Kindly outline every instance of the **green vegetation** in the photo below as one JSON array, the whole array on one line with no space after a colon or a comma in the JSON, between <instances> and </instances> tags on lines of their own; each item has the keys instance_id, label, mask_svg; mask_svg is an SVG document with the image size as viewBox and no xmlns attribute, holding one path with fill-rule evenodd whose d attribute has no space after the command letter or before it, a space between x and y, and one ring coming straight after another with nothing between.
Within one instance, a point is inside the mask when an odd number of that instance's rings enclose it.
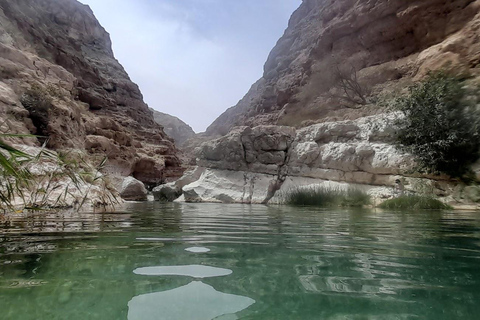
<instances>
[{"instance_id":1,"label":"green vegetation","mask_svg":"<svg viewBox=\"0 0 480 320\"><path fill-rule=\"evenodd\" d=\"M444 72L429 73L425 80L409 88L409 94L394 101L394 108L403 113L405 117L397 121L398 131L396 137L397 142L400 148L416 156L420 171L437 174L442 173L455 177L461 177L471 172L470 165L480 158L480 115L470 98L477 96L476 92L467 89L464 82L461 78L450 75Z\"/></svg>"},{"instance_id":2,"label":"green vegetation","mask_svg":"<svg viewBox=\"0 0 480 320\"><path fill-rule=\"evenodd\" d=\"M52 105L53 99L50 91L52 90L50 86L46 89L37 84L32 84L31 87L24 92L20 99L20 101L25 108L25 109L29 111L31 120L37 129L37 135L42 136L40 140L46 141L44 137L48 136L48 127L50 112Z\"/></svg>"},{"instance_id":3,"label":"green vegetation","mask_svg":"<svg viewBox=\"0 0 480 320\"><path fill-rule=\"evenodd\" d=\"M105 178L100 172L107 159L102 160L98 166L93 167L80 157L63 153L57 154L47 150L44 146L34 157L16 148L5 142L3 138L14 137L32 137L25 135L0 134L0 209L4 211L25 210L41 210L51 208L80 207L91 197L94 187L96 191L95 198L98 205L115 205L118 201Z\"/></svg>"},{"instance_id":4,"label":"green vegetation","mask_svg":"<svg viewBox=\"0 0 480 320\"><path fill-rule=\"evenodd\" d=\"M360 190L354 188L350 188L346 190L321 187L308 187L306 188L299 187L288 190L283 196L284 203L289 205L300 206L337 207L335 206L346 207L362 207L370 204L370 196Z\"/></svg>"},{"instance_id":5,"label":"green vegetation","mask_svg":"<svg viewBox=\"0 0 480 320\"><path fill-rule=\"evenodd\" d=\"M430 196L422 195L406 195L387 200L380 204L379 208L385 209L402 210L409 210L413 209L417 210L422 209L435 210L452 209L451 207L434 198Z\"/></svg>"},{"instance_id":6,"label":"green vegetation","mask_svg":"<svg viewBox=\"0 0 480 320\"><path fill-rule=\"evenodd\" d=\"M0 209L11 208L12 206L12 201L16 195L23 197L23 191L27 186L32 176L30 172L22 166L23 164L31 160L31 156L13 147L2 140L5 137L12 137L13 135L2 134L0 137Z\"/></svg>"}]
</instances>

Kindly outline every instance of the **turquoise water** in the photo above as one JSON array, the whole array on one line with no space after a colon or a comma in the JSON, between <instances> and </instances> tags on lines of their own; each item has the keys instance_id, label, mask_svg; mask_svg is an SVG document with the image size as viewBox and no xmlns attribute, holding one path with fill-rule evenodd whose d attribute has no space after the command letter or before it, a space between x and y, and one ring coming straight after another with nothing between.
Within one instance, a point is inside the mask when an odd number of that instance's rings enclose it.
<instances>
[{"instance_id":1,"label":"turquoise water","mask_svg":"<svg viewBox=\"0 0 480 320\"><path fill-rule=\"evenodd\" d=\"M55 215L40 217L19 217L0 221L0 319L130 319L230 320L235 319L480 319L480 214L464 212L433 212L397 213L382 211L357 211L239 205L132 203L123 211L109 214Z\"/></svg>"}]
</instances>

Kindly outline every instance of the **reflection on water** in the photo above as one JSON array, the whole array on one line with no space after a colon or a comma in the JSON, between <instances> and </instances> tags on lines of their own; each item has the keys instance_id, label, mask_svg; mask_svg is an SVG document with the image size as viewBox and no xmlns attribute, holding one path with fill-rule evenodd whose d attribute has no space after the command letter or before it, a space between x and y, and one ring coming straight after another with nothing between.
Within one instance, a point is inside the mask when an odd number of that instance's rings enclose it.
<instances>
[{"instance_id":1,"label":"reflection on water","mask_svg":"<svg viewBox=\"0 0 480 320\"><path fill-rule=\"evenodd\" d=\"M157 294L178 295L180 288L188 287L193 277L202 279L202 283L192 282L206 287L218 297L224 294L255 300L248 308L231 310L217 319L277 319L476 319L480 313L480 215L474 212L408 212L325 210L320 209L246 205L137 203L129 205L124 211L111 214L58 214L42 216L18 216L0 220L0 319L25 320L127 319L141 297L156 299ZM167 296L161 296L150 308L162 307L164 313L177 313L161 302ZM197 252L201 248L211 249L208 253ZM220 269L220 276L201 278L208 275L217 275ZM188 320L189 315L175 318ZM139 273L160 275L146 276Z\"/></svg>"},{"instance_id":2,"label":"reflection on water","mask_svg":"<svg viewBox=\"0 0 480 320\"><path fill-rule=\"evenodd\" d=\"M247 308L255 302L252 298L218 292L213 287L198 281L194 281L184 286L163 292L151 293L134 297L128 304L128 320L175 320L179 319L206 320L218 319L221 315L223 320L228 318L226 316L239 312ZM227 319L236 319L236 317L230 317Z\"/></svg>"},{"instance_id":3,"label":"reflection on water","mask_svg":"<svg viewBox=\"0 0 480 320\"><path fill-rule=\"evenodd\" d=\"M144 267L135 269L133 272L138 275L159 276L173 275L180 276L186 276L196 278L201 278L216 277L230 275L232 272L232 270L214 267L201 265L187 265L183 266L164 266Z\"/></svg>"},{"instance_id":4,"label":"reflection on water","mask_svg":"<svg viewBox=\"0 0 480 320\"><path fill-rule=\"evenodd\" d=\"M187 248L184 250L192 253L205 253L210 252L210 249L203 247L189 247L191 248Z\"/></svg>"}]
</instances>

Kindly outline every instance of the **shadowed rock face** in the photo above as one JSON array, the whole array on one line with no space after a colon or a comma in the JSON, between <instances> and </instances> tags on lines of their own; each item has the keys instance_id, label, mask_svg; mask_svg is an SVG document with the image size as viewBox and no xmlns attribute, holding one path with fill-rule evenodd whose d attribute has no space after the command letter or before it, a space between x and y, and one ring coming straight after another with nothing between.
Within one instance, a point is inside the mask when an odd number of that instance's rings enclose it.
<instances>
[{"instance_id":1,"label":"shadowed rock face","mask_svg":"<svg viewBox=\"0 0 480 320\"><path fill-rule=\"evenodd\" d=\"M152 113L144 102L138 86L131 81L123 68L114 57L109 35L98 22L89 7L74 0L0 0L0 115L5 121L0 124L2 132L23 133L40 133L49 137L48 146L53 149L83 149L93 155L108 156L107 173L124 176L131 175L148 184L156 184L164 180L179 176L182 172L173 141L164 133L162 127L154 121ZM30 103L25 106L25 101L37 101L38 96L45 98L48 102L42 110L41 117L33 116L39 113L37 105Z\"/></svg>"},{"instance_id":2,"label":"shadowed rock face","mask_svg":"<svg viewBox=\"0 0 480 320\"><path fill-rule=\"evenodd\" d=\"M264 68L263 76L239 103L222 114L207 130L208 135L225 135L233 126L278 125L303 126L316 122L352 119L376 113L375 109L364 107L359 110L350 109L344 99L338 99L341 94L335 84L338 77L337 66L357 71L358 80L363 87L370 88L376 93L386 90L404 87L414 79L422 77L429 69L436 69L444 66L466 71L476 76L478 72L474 69L480 58L480 44L477 38L480 21L480 2L472 0L458 0L454 1L434 0L411 1L399 0L346 0L342 1L328 0L305 0L291 18L287 30L270 54Z\"/></svg>"}]
</instances>

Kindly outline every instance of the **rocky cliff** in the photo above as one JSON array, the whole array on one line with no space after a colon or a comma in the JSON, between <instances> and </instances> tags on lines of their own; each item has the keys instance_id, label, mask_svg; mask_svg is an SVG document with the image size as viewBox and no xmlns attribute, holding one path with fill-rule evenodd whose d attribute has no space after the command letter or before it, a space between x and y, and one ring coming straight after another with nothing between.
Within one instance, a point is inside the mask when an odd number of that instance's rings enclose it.
<instances>
[{"instance_id":1,"label":"rocky cliff","mask_svg":"<svg viewBox=\"0 0 480 320\"><path fill-rule=\"evenodd\" d=\"M401 0L346 0L342 1L328 0L304 0L299 9L293 14L284 35L271 52L265 65L263 77L255 83L243 99L219 117L207 130L210 135L225 134L233 127L240 125L279 124L299 127L318 122L353 119L380 112L370 103L378 96L409 84L412 80L421 77L430 69L445 67L476 74L480 56L480 42L478 41L480 2L472 0L458 0L454 1L436 0L407 1ZM347 95L340 84L341 78L357 80L363 92L361 98L352 91Z\"/></svg>"},{"instance_id":2,"label":"rocky cliff","mask_svg":"<svg viewBox=\"0 0 480 320\"><path fill-rule=\"evenodd\" d=\"M419 192L428 190L452 204L480 200L478 186L465 187L445 177L414 174L415 160L412 156L401 152L394 147L392 122L399 114L386 112L382 105L395 94L426 75L429 70L446 68L478 80L479 74L477 66L480 60L480 1L466 0L449 1L437 0L408 1L398 0L382 1L344 0L304 0L299 9L294 13L284 34L270 54L264 68L264 74L237 105L227 110L208 128L206 134L212 138L197 149L198 168L170 186L179 196L181 187L184 195L179 200L254 203L281 202L281 194L296 186L309 185L324 185L337 188L346 188L352 185L369 193L377 200L392 197L398 189Z\"/></svg>"},{"instance_id":3,"label":"rocky cliff","mask_svg":"<svg viewBox=\"0 0 480 320\"><path fill-rule=\"evenodd\" d=\"M154 120L152 113L144 102L138 86L132 82L113 54L109 35L98 22L89 7L74 0L0 0L0 113L1 117L0 128L2 133L33 134L48 138L48 147L56 150L71 149L84 150L94 158L106 155L109 160L104 172L117 176L131 175L148 184L155 184L181 175L182 170L173 141ZM25 138L21 143L34 144L40 143Z\"/></svg>"},{"instance_id":4,"label":"rocky cliff","mask_svg":"<svg viewBox=\"0 0 480 320\"><path fill-rule=\"evenodd\" d=\"M149 109L153 112L154 120L163 127L166 134L174 140L175 144L179 147L181 147L185 141L195 137L195 133L191 127L187 124L178 118L168 114L160 112L153 109Z\"/></svg>"}]
</instances>

